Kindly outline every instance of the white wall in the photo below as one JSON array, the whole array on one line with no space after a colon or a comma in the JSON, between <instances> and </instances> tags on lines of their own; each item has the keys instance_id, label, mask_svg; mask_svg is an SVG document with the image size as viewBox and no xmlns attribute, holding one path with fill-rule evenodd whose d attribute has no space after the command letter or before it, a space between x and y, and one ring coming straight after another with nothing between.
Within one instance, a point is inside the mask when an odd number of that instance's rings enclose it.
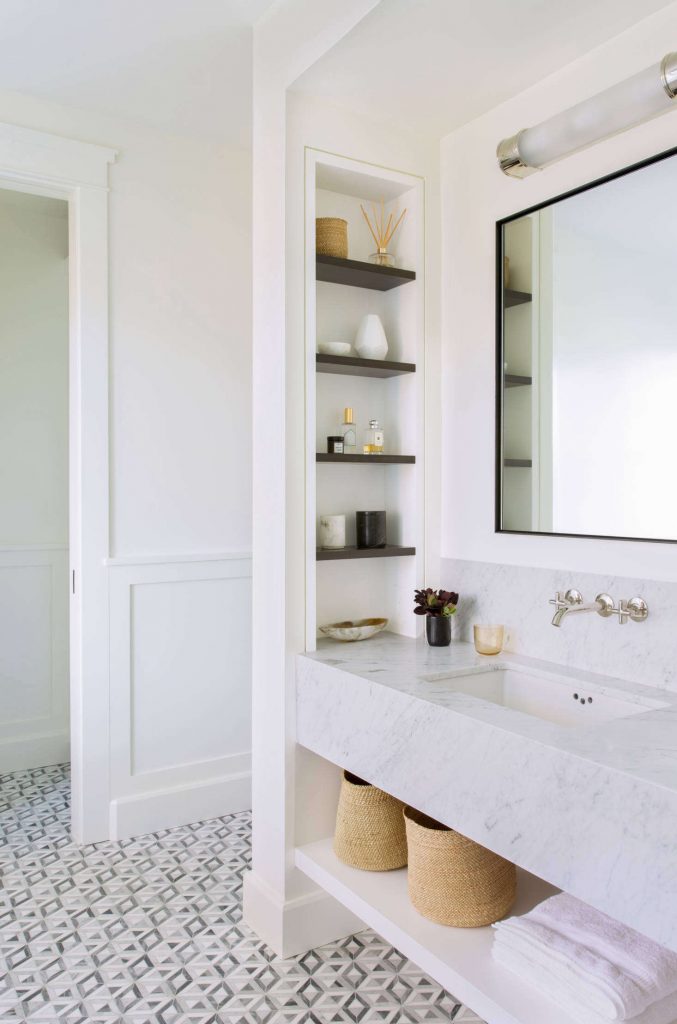
<instances>
[{"instance_id":1,"label":"white wall","mask_svg":"<svg viewBox=\"0 0 677 1024\"><path fill-rule=\"evenodd\" d=\"M251 522L251 391L250 152L201 139L162 135L139 125L7 93L0 95L3 120L80 140L106 143L119 151L110 173L110 236L111 634L111 827L118 836L227 812L248 803L250 674L249 667L249 622ZM115 713L121 707L146 707L163 693L164 705L152 732L142 729L148 747L128 756L134 721L131 713ZM199 693L202 722L186 721L185 699L188 693ZM161 766L153 761L158 744L164 747L166 759ZM162 679L147 667L163 665ZM240 101L250 103L245 87Z\"/></svg>"},{"instance_id":2,"label":"white wall","mask_svg":"<svg viewBox=\"0 0 677 1024\"><path fill-rule=\"evenodd\" d=\"M64 201L0 190L0 773L68 760L68 234L67 206Z\"/></svg>"},{"instance_id":3,"label":"white wall","mask_svg":"<svg viewBox=\"0 0 677 1024\"><path fill-rule=\"evenodd\" d=\"M495 151L498 141L523 127L533 124L658 61L666 50L666 40L677 37L677 5L672 5L528 90L446 137L442 143L443 257L442 299L443 303L443 489L442 554L447 557L499 563L538 566L668 580L677 574L677 547L673 545L504 535L494 534L494 380L495 336L494 323L495 221L674 145L677 112L667 115L593 147L521 181L504 176L496 166Z\"/></svg>"}]
</instances>

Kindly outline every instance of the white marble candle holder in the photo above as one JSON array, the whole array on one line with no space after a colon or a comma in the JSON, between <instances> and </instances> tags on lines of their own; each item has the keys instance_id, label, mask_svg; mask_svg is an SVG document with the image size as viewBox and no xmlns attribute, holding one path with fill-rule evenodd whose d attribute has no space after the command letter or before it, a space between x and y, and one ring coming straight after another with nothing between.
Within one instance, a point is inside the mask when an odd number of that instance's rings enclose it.
<instances>
[{"instance_id":1,"label":"white marble candle holder","mask_svg":"<svg viewBox=\"0 0 677 1024\"><path fill-rule=\"evenodd\" d=\"M321 515L319 522L319 546L323 549L340 549L345 547L346 525L345 527L346 517L342 513L341 515Z\"/></svg>"}]
</instances>

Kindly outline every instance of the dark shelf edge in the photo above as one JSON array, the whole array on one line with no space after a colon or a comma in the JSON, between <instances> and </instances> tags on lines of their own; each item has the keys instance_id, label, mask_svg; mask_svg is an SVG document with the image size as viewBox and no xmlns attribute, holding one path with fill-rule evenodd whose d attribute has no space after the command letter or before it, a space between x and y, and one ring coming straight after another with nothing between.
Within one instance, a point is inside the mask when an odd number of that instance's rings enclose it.
<instances>
[{"instance_id":1,"label":"dark shelf edge","mask_svg":"<svg viewBox=\"0 0 677 1024\"><path fill-rule=\"evenodd\" d=\"M388 290L416 280L416 272L394 267L384 267L366 262L329 256L316 255L316 281L379 290Z\"/></svg>"},{"instance_id":2,"label":"dark shelf edge","mask_svg":"<svg viewBox=\"0 0 677 1024\"><path fill-rule=\"evenodd\" d=\"M334 550L316 549L316 561L343 560L365 558L377 558L407 556L413 556L416 552L415 547L405 547L394 545L388 545L384 548L360 549L353 546Z\"/></svg>"},{"instance_id":3,"label":"dark shelf edge","mask_svg":"<svg viewBox=\"0 0 677 1024\"><path fill-rule=\"evenodd\" d=\"M316 352L316 371L320 372L383 378L416 372L416 365L412 363L382 360L363 359L358 357L348 356L334 356Z\"/></svg>"},{"instance_id":4,"label":"dark shelf edge","mask_svg":"<svg viewBox=\"0 0 677 1024\"><path fill-rule=\"evenodd\" d=\"M524 292L511 289L504 289L504 304L505 308L511 308L515 306L531 302L533 298L532 293Z\"/></svg>"},{"instance_id":5,"label":"dark shelf edge","mask_svg":"<svg viewBox=\"0 0 677 1024\"><path fill-rule=\"evenodd\" d=\"M395 455L391 454L373 455L368 455L357 453L338 454L330 453L316 453L316 461L319 463L345 463L369 465L402 464L413 464L416 460L414 455Z\"/></svg>"},{"instance_id":6,"label":"dark shelf edge","mask_svg":"<svg viewBox=\"0 0 677 1024\"><path fill-rule=\"evenodd\" d=\"M507 468L532 468L532 459L512 459L504 458L504 466Z\"/></svg>"},{"instance_id":7,"label":"dark shelf edge","mask_svg":"<svg viewBox=\"0 0 677 1024\"><path fill-rule=\"evenodd\" d=\"M533 378L530 376L526 376L506 373L504 377L504 384L506 388L511 388L525 386L531 386L533 383Z\"/></svg>"}]
</instances>

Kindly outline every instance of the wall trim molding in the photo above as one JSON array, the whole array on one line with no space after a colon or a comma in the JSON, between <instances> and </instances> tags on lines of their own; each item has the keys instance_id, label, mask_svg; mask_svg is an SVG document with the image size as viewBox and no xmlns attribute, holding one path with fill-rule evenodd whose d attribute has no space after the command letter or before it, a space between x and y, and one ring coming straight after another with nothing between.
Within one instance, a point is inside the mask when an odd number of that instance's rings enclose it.
<instances>
[{"instance_id":1,"label":"wall trim molding","mask_svg":"<svg viewBox=\"0 0 677 1024\"><path fill-rule=\"evenodd\" d=\"M244 771L186 785L179 785L115 799L110 803L110 835L112 840L121 840L178 826L190 824L250 809L251 805L251 771Z\"/></svg>"},{"instance_id":2,"label":"wall trim molding","mask_svg":"<svg viewBox=\"0 0 677 1024\"><path fill-rule=\"evenodd\" d=\"M52 733L41 733L37 731L31 735L13 738L0 739L0 774L30 769L36 766L64 764L70 760L70 743L68 731Z\"/></svg>"},{"instance_id":3,"label":"wall trim molding","mask_svg":"<svg viewBox=\"0 0 677 1024\"><path fill-rule=\"evenodd\" d=\"M201 562L241 560L246 561L251 561L253 552L249 551L226 551L147 555L132 555L109 557L104 560L104 566L111 568L127 567L148 565L177 564Z\"/></svg>"},{"instance_id":4,"label":"wall trim molding","mask_svg":"<svg viewBox=\"0 0 677 1024\"><path fill-rule=\"evenodd\" d=\"M279 900L276 894L259 874L251 870L244 873L243 904L244 921L279 956L287 958L299 955L318 947L364 930L367 926L342 904L323 890L315 886L308 892L283 902Z\"/></svg>"},{"instance_id":5,"label":"wall trim molding","mask_svg":"<svg viewBox=\"0 0 677 1024\"><path fill-rule=\"evenodd\" d=\"M45 544L15 545L0 547L0 555L4 555L18 553L47 552L68 552L68 544L54 543L56 544Z\"/></svg>"},{"instance_id":6,"label":"wall trim molding","mask_svg":"<svg viewBox=\"0 0 677 1024\"><path fill-rule=\"evenodd\" d=\"M104 192L108 191L107 168L116 159L116 151L111 148L84 142L8 123L0 123L0 163L3 178L10 178L18 184L42 184L49 188L55 185L67 188L84 186Z\"/></svg>"},{"instance_id":7,"label":"wall trim molding","mask_svg":"<svg viewBox=\"0 0 677 1024\"><path fill-rule=\"evenodd\" d=\"M109 825L111 838L120 839L251 808L251 736L241 734L242 719L248 718L248 663L249 641L243 625L250 598L251 560L238 553L224 558L197 557L120 563L109 569L110 663L111 788L109 800ZM179 677L173 677L174 667L163 662L164 685L179 685L184 695L192 674L201 671L201 648L185 647L200 641L200 628L195 635L193 618L161 620L174 631L171 641L154 622L153 607L166 611L163 595L173 592L182 616L189 613L180 596L184 587L190 588L192 615L202 616L199 600L216 600L235 601L239 608L237 632L230 639L238 648L219 649L219 681L212 681L246 703L227 710L220 696L214 695L214 706L233 721L224 720L222 728L211 719L206 741L160 746L151 736L160 727L171 740L172 730L181 728L173 710L167 719L137 700L143 692L136 672L148 670L148 648L138 644L136 613L152 617L141 620L150 626L149 643L159 656L170 642L181 652ZM209 634L227 632L230 626L219 617L210 619ZM237 735L227 730L239 720ZM156 668L150 668L151 676L157 685ZM197 678L194 689L200 692Z\"/></svg>"}]
</instances>

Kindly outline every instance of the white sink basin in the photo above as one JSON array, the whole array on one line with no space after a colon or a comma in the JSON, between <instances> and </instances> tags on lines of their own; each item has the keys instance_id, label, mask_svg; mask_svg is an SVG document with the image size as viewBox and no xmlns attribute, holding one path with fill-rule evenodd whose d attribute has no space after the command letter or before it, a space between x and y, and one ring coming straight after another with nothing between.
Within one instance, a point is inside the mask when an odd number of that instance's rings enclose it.
<instances>
[{"instance_id":1,"label":"white sink basin","mask_svg":"<svg viewBox=\"0 0 677 1024\"><path fill-rule=\"evenodd\" d=\"M643 713L647 711L667 707L666 703L641 696L631 698L621 691L590 685L571 677L519 667L497 665L442 674L425 675L426 681L445 683L445 689L509 708L563 726L578 726L609 721Z\"/></svg>"}]
</instances>

